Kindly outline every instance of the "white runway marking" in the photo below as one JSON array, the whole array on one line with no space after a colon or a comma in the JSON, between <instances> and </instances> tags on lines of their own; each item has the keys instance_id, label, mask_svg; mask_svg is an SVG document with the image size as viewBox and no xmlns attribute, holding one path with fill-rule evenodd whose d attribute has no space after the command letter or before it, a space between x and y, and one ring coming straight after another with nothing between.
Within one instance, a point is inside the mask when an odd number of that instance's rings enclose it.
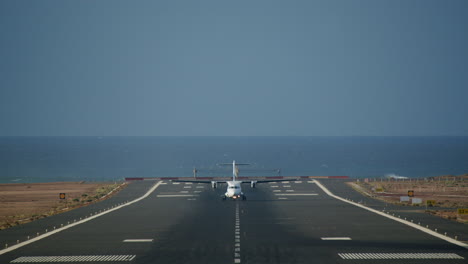
<instances>
[{"instance_id":1,"label":"white runway marking","mask_svg":"<svg viewBox=\"0 0 468 264\"><path fill-rule=\"evenodd\" d=\"M294 190L286 190L286 192L294 192Z\"/></svg>"},{"instance_id":2,"label":"white runway marking","mask_svg":"<svg viewBox=\"0 0 468 264\"><path fill-rule=\"evenodd\" d=\"M316 196L319 194L313 193L278 193L274 195L281 196Z\"/></svg>"},{"instance_id":3,"label":"white runway marking","mask_svg":"<svg viewBox=\"0 0 468 264\"><path fill-rule=\"evenodd\" d=\"M278 188L280 186L274 185L276 186L271 186L271 188Z\"/></svg>"},{"instance_id":4,"label":"white runway marking","mask_svg":"<svg viewBox=\"0 0 468 264\"><path fill-rule=\"evenodd\" d=\"M315 181L307 181L307 183L315 183Z\"/></svg>"},{"instance_id":5,"label":"white runway marking","mask_svg":"<svg viewBox=\"0 0 468 264\"><path fill-rule=\"evenodd\" d=\"M454 253L337 253L343 259L464 259L463 257L458 255Z\"/></svg>"},{"instance_id":6,"label":"white runway marking","mask_svg":"<svg viewBox=\"0 0 468 264\"><path fill-rule=\"evenodd\" d=\"M287 200L289 198L282 197L277 198L280 200Z\"/></svg>"},{"instance_id":7,"label":"white runway marking","mask_svg":"<svg viewBox=\"0 0 468 264\"><path fill-rule=\"evenodd\" d=\"M239 207L239 203L236 203L235 222L236 220L235 231L235 236L234 255L234 263L241 263L240 254L240 223L239 225L240 220Z\"/></svg>"},{"instance_id":8,"label":"white runway marking","mask_svg":"<svg viewBox=\"0 0 468 264\"><path fill-rule=\"evenodd\" d=\"M179 185L181 183L177 182L172 182L173 185Z\"/></svg>"},{"instance_id":9,"label":"white runway marking","mask_svg":"<svg viewBox=\"0 0 468 264\"><path fill-rule=\"evenodd\" d=\"M187 200L193 201L197 199L195 198L188 198Z\"/></svg>"},{"instance_id":10,"label":"white runway marking","mask_svg":"<svg viewBox=\"0 0 468 264\"><path fill-rule=\"evenodd\" d=\"M285 181L281 183L285 184L289 184L291 182L287 181Z\"/></svg>"},{"instance_id":11,"label":"white runway marking","mask_svg":"<svg viewBox=\"0 0 468 264\"><path fill-rule=\"evenodd\" d=\"M195 190L197 191L194 191L194 193L198 193L203 192L199 190Z\"/></svg>"},{"instance_id":12,"label":"white runway marking","mask_svg":"<svg viewBox=\"0 0 468 264\"><path fill-rule=\"evenodd\" d=\"M283 185L283 187L288 188L292 187L289 185Z\"/></svg>"},{"instance_id":13,"label":"white runway marking","mask_svg":"<svg viewBox=\"0 0 468 264\"><path fill-rule=\"evenodd\" d=\"M281 192L281 190L273 190L273 192Z\"/></svg>"},{"instance_id":14,"label":"white runway marking","mask_svg":"<svg viewBox=\"0 0 468 264\"><path fill-rule=\"evenodd\" d=\"M157 197L165 198L180 197L193 197L198 195L185 194L181 194L179 195L157 195Z\"/></svg>"},{"instance_id":15,"label":"white runway marking","mask_svg":"<svg viewBox=\"0 0 468 264\"><path fill-rule=\"evenodd\" d=\"M182 188L192 188L192 186L185 186Z\"/></svg>"},{"instance_id":16,"label":"white runway marking","mask_svg":"<svg viewBox=\"0 0 468 264\"><path fill-rule=\"evenodd\" d=\"M188 185L192 185L194 183L190 182L187 182L184 184Z\"/></svg>"},{"instance_id":17,"label":"white runway marking","mask_svg":"<svg viewBox=\"0 0 468 264\"><path fill-rule=\"evenodd\" d=\"M153 239L126 239L124 240L122 241L124 242L153 242Z\"/></svg>"},{"instance_id":18,"label":"white runway marking","mask_svg":"<svg viewBox=\"0 0 468 264\"><path fill-rule=\"evenodd\" d=\"M298 183L296 184L301 183L302 183L302 181L296 181L293 183Z\"/></svg>"},{"instance_id":19,"label":"white runway marking","mask_svg":"<svg viewBox=\"0 0 468 264\"><path fill-rule=\"evenodd\" d=\"M180 193L188 193L188 191L180 191Z\"/></svg>"},{"instance_id":20,"label":"white runway marking","mask_svg":"<svg viewBox=\"0 0 468 264\"><path fill-rule=\"evenodd\" d=\"M320 239L325 240L351 240L351 238L349 237L323 237Z\"/></svg>"},{"instance_id":21,"label":"white runway marking","mask_svg":"<svg viewBox=\"0 0 468 264\"><path fill-rule=\"evenodd\" d=\"M162 182L161 185L167 185L167 183L166 182Z\"/></svg>"},{"instance_id":22,"label":"white runway marking","mask_svg":"<svg viewBox=\"0 0 468 264\"><path fill-rule=\"evenodd\" d=\"M337 196L332 193L324 186L318 181L315 181L317 186L321 188L326 194L334 198L342 201L356 206L388 218L404 224L414 228L441 239L451 243L462 247L468 249L468 245L462 242L443 235L429 229L408 221L402 219L394 216L389 215L374 209L368 207L361 204L349 201L341 197Z\"/></svg>"},{"instance_id":23,"label":"white runway marking","mask_svg":"<svg viewBox=\"0 0 468 264\"><path fill-rule=\"evenodd\" d=\"M41 263L48 262L46 263L55 262L62 262L60 263L67 262L130 262L137 256L135 255L84 255L78 256L36 256L20 257L10 262L11 263Z\"/></svg>"},{"instance_id":24,"label":"white runway marking","mask_svg":"<svg viewBox=\"0 0 468 264\"><path fill-rule=\"evenodd\" d=\"M122 208L132 204L140 201L144 199L157 189L162 182L160 180L152 187L142 196L129 202L105 211L101 213L96 214L85 219L78 221L57 229L28 240L7 248L0 251L0 255L1 255L14 250L20 248L24 246L40 240L62 231L78 225L87 222L104 215Z\"/></svg>"},{"instance_id":25,"label":"white runway marking","mask_svg":"<svg viewBox=\"0 0 468 264\"><path fill-rule=\"evenodd\" d=\"M196 186L196 188L205 188L205 186Z\"/></svg>"}]
</instances>

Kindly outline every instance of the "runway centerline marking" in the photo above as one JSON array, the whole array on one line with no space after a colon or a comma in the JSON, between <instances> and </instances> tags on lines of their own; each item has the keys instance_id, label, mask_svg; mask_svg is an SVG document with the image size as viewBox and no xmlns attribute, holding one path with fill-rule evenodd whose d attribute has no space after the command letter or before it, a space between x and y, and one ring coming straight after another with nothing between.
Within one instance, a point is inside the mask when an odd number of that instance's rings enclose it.
<instances>
[{"instance_id":1,"label":"runway centerline marking","mask_svg":"<svg viewBox=\"0 0 468 264\"><path fill-rule=\"evenodd\" d=\"M65 226L43 234L15 245L4 249L0 251L0 255L4 254L22 247L50 236L62 231L78 225L92 220L99 217L127 206L140 201L147 197L153 192L161 185L162 181L158 181L155 185L148 190L144 195L129 202L115 207L111 209L105 211L94 215L87 218L70 224Z\"/></svg>"},{"instance_id":2,"label":"runway centerline marking","mask_svg":"<svg viewBox=\"0 0 468 264\"><path fill-rule=\"evenodd\" d=\"M419 230L428 234L446 241L464 248L468 250L468 244L462 242L443 235L424 227L400 218L386 214L380 211L374 209L355 202L349 201L339 196L335 195L331 192L323 185L319 181L315 180L316 185L322 189L329 196L342 201L364 209L377 214L393 220L409 226Z\"/></svg>"},{"instance_id":3,"label":"runway centerline marking","mask_svg":"<svg viewBox=\"0 0 468 264\"><path fill-rule=\"evenodd\" d=\"M240 254L240 224L239 203L236 203L235 219L236 223L235 228L235 234L234 257L234 263L241 263Z\"/></svg>"},{"instance_id":4,"label":"runway centerline marking","mask_svg":"<svg viewBox=\"0 0 468 264\"><path fill-rule=\"evenodd\" d=\"M320 239L325 240L351 240L351 238L349 237L323 237Z\"/></svg>"}]
</instances>

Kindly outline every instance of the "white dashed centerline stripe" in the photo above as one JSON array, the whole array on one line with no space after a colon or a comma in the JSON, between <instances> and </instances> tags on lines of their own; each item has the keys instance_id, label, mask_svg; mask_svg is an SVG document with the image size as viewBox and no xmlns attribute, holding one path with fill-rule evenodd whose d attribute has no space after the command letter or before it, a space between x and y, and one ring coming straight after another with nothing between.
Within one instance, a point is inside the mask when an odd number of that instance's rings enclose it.
<instances>
[{"instance_id":1,"label":"white dashed centerline stripe","mask_svg":"<svg viewBox=\"0 0 468 264\"><path fill-rule=\"evenodd\" d=\"M62 231L78 225L92 220L99 217L127 206L140 201L147 197L153 192L161 185L162 181L159 181L152 187L142 196L138 198L126 203L100 213L94 215L82 220L78 221L57 229L48 232L15 245L2 250L0 250L0 255L7 253L37 241L55 234Z\"/></svg>"},{"instance_id":2,"label":"white dashed centerline stripe","mask_svg":"<svg viewBox=\"0 0 468 264\"><path fill-rule=\"evenodd\" d=\"M241 263L240 254L240 220L239 207L239 203L236 203L236 207L235 220L236 224L235 225L235 234L234 257L234 263Z\"/></svg>"}]
</instances>

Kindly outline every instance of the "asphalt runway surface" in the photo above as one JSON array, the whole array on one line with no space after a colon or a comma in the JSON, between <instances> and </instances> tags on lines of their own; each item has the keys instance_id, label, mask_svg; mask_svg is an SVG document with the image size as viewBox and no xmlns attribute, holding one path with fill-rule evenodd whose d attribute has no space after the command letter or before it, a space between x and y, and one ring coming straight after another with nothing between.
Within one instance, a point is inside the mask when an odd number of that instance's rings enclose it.
<instances>
[{"instance_id":1,"label":"asphalt runway surface","mask_svg":"<svg viewBox=\"0 0 468 264\"><path fill-rule=\"evenodd\" d=\"M219 184L217 189L212 189L209 184L196 184L164 182L145 198L120 208L109 209L113 202L120 204L143 195L154 185L156 181L143 181L131 184L128 189L103 203L73 213L75 218L80 214L82 219L89 217L88 221L77 225L1 255L0 263L216 263L406 263L468 263L468 249L455 245L411 227L331 197L322 191L313 180L304 180L296 182L263 183L252 189L248 184L242 185L247 201L222 201L221 196L225 191L225 184ZM34 229L23 227L0 233L0 237L7 233L9 241L25 236ZM67 214L52 217L40 223L30 223L31 226L67 220ZM89 210L108 212L94 219L90 218ZM327 180L322 180L323 185L327 186Z\"/></svg>"}]
</instances>

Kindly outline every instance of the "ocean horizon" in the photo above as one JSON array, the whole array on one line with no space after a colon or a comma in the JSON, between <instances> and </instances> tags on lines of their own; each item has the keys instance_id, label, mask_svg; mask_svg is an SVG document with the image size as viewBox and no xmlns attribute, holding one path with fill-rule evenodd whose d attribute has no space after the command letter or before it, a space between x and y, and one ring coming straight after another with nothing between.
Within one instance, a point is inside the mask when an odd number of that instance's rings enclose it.
<instances>
[{"instance_id":1,"label":"ocean horizon","mask_svg":"<svg viewBox=\"0 0 468 264\"><path fill-rule=\"evenodd\" d=\"M193 169L197 168L199 176L229 176L232 170L220 167L216 164L236 161L252 165L240 168L240 176L275 176L279 173L283 176L348 176L354 178L381 177L390 174L414 178L447 175L459 175L468 173L468 137L400 137L335 137L320 136L302 137L273 136L237 137L218 136L214 137L94 137L0 137L0 183L21 183L63 181L109 181L120 180L126 177L189 177L193 175Z\"/></svg>"}]
</instances>

